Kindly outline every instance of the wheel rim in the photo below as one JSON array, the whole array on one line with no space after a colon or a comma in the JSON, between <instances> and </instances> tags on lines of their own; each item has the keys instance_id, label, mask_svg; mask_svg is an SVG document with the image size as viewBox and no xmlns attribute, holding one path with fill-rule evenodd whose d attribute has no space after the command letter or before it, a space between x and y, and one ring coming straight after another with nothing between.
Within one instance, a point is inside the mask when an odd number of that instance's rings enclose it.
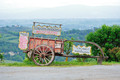
<instances>
[{"instance_id":1,"label":"wheel rim","mask_svg":"<svg viewBox=\"0 0 120 80\"><path fill-rule=\"evenodd\" d=\"M36 47L34 52L32 56L33 60L36 65L44 66L45 65L49 65L51 62L52 64L52 62L54 59L55 55L53 51L49 46L45 45L40 45Z\"/></svg>"}]
</instances>

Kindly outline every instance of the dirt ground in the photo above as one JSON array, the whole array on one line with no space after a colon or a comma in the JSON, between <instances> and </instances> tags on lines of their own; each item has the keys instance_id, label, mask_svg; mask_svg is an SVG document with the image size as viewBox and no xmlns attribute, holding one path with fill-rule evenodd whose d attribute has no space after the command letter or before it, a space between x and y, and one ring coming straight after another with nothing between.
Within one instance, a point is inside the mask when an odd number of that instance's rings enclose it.
<instances>
[{"instance_id":1,"label":"dirt ground","mask_svg":"<svg viewBox=\"0 0 120 80\"><path fill-rule=\"evenodd\" d=\"M92 66L88 66L72 67L0 67L0 80L120 80L120 65L106 65L108 66L102 65L96 65Z\"/></svg>"}]
</instances>

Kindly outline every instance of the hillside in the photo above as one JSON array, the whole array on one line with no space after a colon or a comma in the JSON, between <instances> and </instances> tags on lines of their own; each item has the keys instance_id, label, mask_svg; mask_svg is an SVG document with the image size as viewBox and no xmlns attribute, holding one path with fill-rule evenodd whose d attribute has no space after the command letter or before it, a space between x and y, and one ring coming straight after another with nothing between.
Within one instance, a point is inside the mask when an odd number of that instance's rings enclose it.
<instances>
[{"instance_id":1,"label":"hillside","mask_svg":"<svg viewBox=\"0 0 120 80\"><path fill-rule=\"evenodd\" d=\"M25 54L18 48L19 38L19 33L20 31L24 31L29 32L29 33L31 37L32 28L26 27L18 27L12 26L14 27L5 26L7 27L0 27L0 33L2 37L0 39L0 48L1 52L4 52L5 59L10 60L19 61L23 61L25 57ZM88 33L94 31L90 29L88 30L78 30L72 29L74 30L62 31L62 33L60 38L65 39L70 39L72 37L76 40L85 40L85 37ZM51 36L39 35L40 38L41 36L45 38L55 38L55 36ZM56 60L58 60L57 58ZM60 58L59 59L60 61Z\"/></svg>"}]
</instances>

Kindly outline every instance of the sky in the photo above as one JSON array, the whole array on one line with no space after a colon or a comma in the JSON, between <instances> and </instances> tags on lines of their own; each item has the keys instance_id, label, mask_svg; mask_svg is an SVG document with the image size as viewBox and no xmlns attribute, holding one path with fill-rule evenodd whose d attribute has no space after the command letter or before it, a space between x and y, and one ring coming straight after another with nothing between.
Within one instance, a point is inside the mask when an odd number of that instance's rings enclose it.
<instances>
[{"instance_id":1,"label":"sky","mask_svg":"<svg viewBox=\"0 0 120 80\"><path fill-rule=\"evenodd\" d=\"M102 14L104 10L105 11L108 10L108 13L112 11L110 10L116 10L114 11L113 12L120 13L120 12L118 12L118 9L120 5L120 0L0 0L0 19L16 19L29 18L27 19L32 18L77 18L75 17L80 18L82 17L83 18L87 16L87 18L91 18L91 17L92 16L92 18L97 18L96 17L96 15L97 15L104 18L106 16L107 19L107 17L108 16ZM66 14L70 14L69 13L69 10L74 10L75 9L76 9L76 13L82 13L82 15L80 14L80 15L73 13L72 15L72 13L66 17ZM117 18L117 15L119 19L119 14L111 13L111 18ZM55 13L59 11L59 9L63 12L65 13L63 14L57 13ZM95 14L95 16L92 15L86 14L87 13L88 13L92 10L93 13L89 13L92 14ZM94 10L97 10L96 7L101 10L102 10L101 12L97 11ZM53 15L49 15L49 13L54 13ZM77 10L75 6L79 7L77 8ZM108 18L110 18L110 14L108 17ZM107 7L109 7L110 6L109 10ZM67 6L67 9L64 9L66 8ZM60 15L60 17L57 16ZM104 8L105 6L105 10ZM67 10L68 10L67 12L66 10ZM38 13L40 14L37 14ZM84 14L86 15L83 15ZM75 16L76 15L78 16Z\"/></svg>"}]
</instances>

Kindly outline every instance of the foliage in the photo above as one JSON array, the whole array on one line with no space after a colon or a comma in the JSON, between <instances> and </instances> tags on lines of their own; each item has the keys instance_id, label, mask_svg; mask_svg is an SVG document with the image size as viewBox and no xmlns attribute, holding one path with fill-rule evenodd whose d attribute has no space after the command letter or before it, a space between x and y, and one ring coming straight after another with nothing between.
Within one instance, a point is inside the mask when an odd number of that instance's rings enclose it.
<instances>
[{"instance_id":1,"label":"foliage","mask_svg":"<svg viewBox=\"0 0 120 80\"><path fill-rule=\"evenodd\" d=\"M119 63L120 61L120 50L116 53L116 58L117 56Z\"/></svg>"},{"instance_id":2,"label":"foliage","mask_svg":"<svg viewBox=\"0 0 120 80\"><path fill-rule=\"evenodd\" d=\"M89 41L94 42L98 44L103 48L104 48L105 55L109 57L107 60L110 61L118 61L114 58L116 57L112 57L109 51L111 49L115 47L120 47L119 43L120 45L120 26L116 25L111 26L103 25L101 29L98 29L94 32L90 32L86 37L86 41ZM95 56L99 54L100 52L97 47L93 46L95 45L89 45L91 46L92 46L92 55L96 55ZM88 45L90 44L86 44Z\"/></svg>"},{"instance_id":3,"label":"foliage","mask_svg":"<svg viewBox=\"0 0 120 80\"><path fill-rule=\"evenodd\" d=\"M72 49L73 42L69 41L65 41L64 44L64 51L66 54L67 56L69 54ZM68 57L66 57L66 61L68 61ZM74 40L72 37L71 40Z\"/></svg>"},{"instance_id":4,"label":"foliage","mask_svg":"<svg viewBox=\"0 0 120 80\"><path fill-rule=\"evenodd\" d=\"M0 53L0 58L2 62L4 57L3 54L5 53Z\"/></svg>"},{"instance_id":5,"label":"foliage","mask_svg":"<svg viewBox=\"0 0 120 80\"><path fill-rule=\"evenodd\" d=\"M79 62L85 62L86 58L77 58L75 59ZM81 55L85 55L87 54L83 54L75 53L74 55L78 56Z\"/></svg>"},{"instance_id":6,"label":"foliage","mask_svg":"<svg viewBox=\"0 0 120 80\"><path fill-rule=\"evenodd\" d=\"M120 55L119 53L120 49L119 47L115 47L111 49L109 49L110 56L113 57L111 58L118 62L119 60L118 59Z\"/></svg>"},{"instance_id":7,"label":"foliage","mask_svg":"<svg viewBox=\"0 0 120 80\"><path fill-rule=\"evenodd\" d=\"M30 59L26 57L25 58L23 61L23 63L27 64L31 64L31 65L35 63Z\"/></svg>"},{"instance_id":8,"label":"foliage","mask_svg":"<svg viewBox=\"0 0 120 80\"><path fill-rule=\"evenodd\" d=\"M64 50L67 55L71 52L69 51L73 49L72 48L73 42L69 41L65 41L64 44ZM71 40L74 40L72 37Z\"/></svg>"}]
</instances>

